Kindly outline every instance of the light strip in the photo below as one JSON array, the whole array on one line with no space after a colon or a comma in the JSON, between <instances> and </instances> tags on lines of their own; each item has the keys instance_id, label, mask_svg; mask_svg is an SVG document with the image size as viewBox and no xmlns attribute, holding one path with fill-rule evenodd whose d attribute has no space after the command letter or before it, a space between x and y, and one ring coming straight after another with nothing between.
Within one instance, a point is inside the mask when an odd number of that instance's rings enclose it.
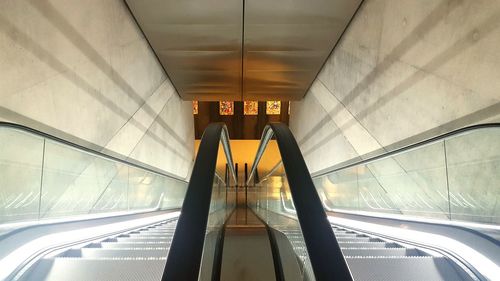
<instances>
[{"instance_id":1,"label":"light strip","mask_svg":"<svg viewBox=\"0 0 500 281\"><path fill-rule=\"evenodd\" d=\"M338 209L334 208L330 208L326 206L325 202L323 202L325 210L333 212L343 214L341 213L349 214L358 215L388 219L393 219L414 222L418 222L440 224L470 228L475 229L484 229L491 230L500 231L500 225L495 225L483 223L478 223L463 221L453 221L441 219L429 218L424 218L412 215L404 215L385 213L381 213L366 211L357 211Z\"/></svg>"},{"instance_id":2,"label":"light strip","mask_svg":"<svg viewBox=\"0 0 500 281\"><path fill-rule=\"evenodd\" d=\"M59 218L45 218L38 220L9 223L0 224L0 231L4 231L7 232L11 230L17 229L21 227L26 227L33 226L50 224L71 222L89 220L103 218L109 218L117 216L130 215L151 212L160 210L157 208L150 208L146 209L141 209L133 211L126 211L106 212L90 214L79 215L71 216L67 216Z\"/></svg>"},{"instance_id":3,"label":"light strip","mask_svg":"<svg viewBox=\"0 0 500 281\"><path fill-rule=\"evenodd\" d=\"M500 268L496 263L467 245L445 236L418 231L393 227L347 219L330 216L328 216L328 219L331 223L344 226L348 228L354 228L391 237L400 238L408 241L431 246L449 251L461 257L469 263L484 276L490 280L497 280L498 274L500 272Z\"/></svg>"},{"instance_id":4,"label":"light strip","mask_svg":"<svg viewBox=\"0 0 500 281\"><path fill-rule=\"evenodd\" d=\"M161 221L175 218L179 216L180 211L144 218L103 225L101 226L82 228L74 230L45 235L29 242L16 249L2 259L0 261L0 280L4 280L20 265L34 255L42 251L62 245L87 240L117 232L140 227L156 223Z\"/></svg>"}]
</instances>

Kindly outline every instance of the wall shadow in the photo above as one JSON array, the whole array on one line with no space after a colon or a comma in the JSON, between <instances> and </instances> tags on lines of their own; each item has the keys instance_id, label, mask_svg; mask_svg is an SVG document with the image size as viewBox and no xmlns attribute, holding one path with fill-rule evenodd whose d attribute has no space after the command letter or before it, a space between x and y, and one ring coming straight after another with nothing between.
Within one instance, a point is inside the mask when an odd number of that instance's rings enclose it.
<instances>
[{"instance_id":1,"label":"wall shadow","mask_svg":"<svg viewBox=\"0 0 500 281\"><path fill-rule=\"evenodd\" d=\"M84 79L77 74L69 67L56 58L52 53L46 50L22 31L5 18L0 17L0 30L8 37L36 57L42 62L46 64L58 72L72 82L76 86L84 91L109 109L117 115L126 120L142 131L147 132L147 128L134 119L125 111L114 103L113 101L106 97ZM50 128L49 132L61 133L61 137L67 137L68 133L63 133L59 130L30 118L22 118L22 114L14 114L4 107L0 112L10 116L12 120L18 120L11 117L20 117L20 120L29 121L24 124L34 124L40 129L45 130ZM176 155L181 155L177 150L160 137L156 136L153 139ZM192 161L183 155L182 160ZM102 147L98 146L98 150L102 151ZM73 136L71 139L79 139Z\"/></svg>"},{"instance_id":2,"label":"wall shadow","mask_svg":"<svg viewBox=\"0 0 500 281\"><path fill-rule=\"evenodd\" d=\"M433 59L424 65L413 74L406 78L401 83L385 94L381 98L358 113L354 118L338 128L340 129L328 135L319 141L311 148L304 152L304 155L310 154L333 138L339 135L344 131L370 115L372 113L427 77L429 72L435 71L441 66L468 49L495 30L500 27L500 11L498 11L484 21L469 32L463 37L455 42L448 48L434 57ZM477 122L500 113L499 108L499 102L493 105L471 113L452 121L448 122L428 131L399 142L397 144L407 143L410 138L413 141L422 140L422 136L429 136L430 133L443 132L451 130ZM478 29L482 35L477 37ZM331 120L329 113L326 117ZM386 151L384 148L381 152ZM332 110L330 113L336 112ZM393 144L390 148L394 148Z\"/></svg>"},{"instance_id":3,"label":"wall shadow","mask_svg":"<svg viewBox=\"0 0 500 281\"><path fill-rule=\"evenodd\" d=\"M432 10L405 38L380 62L376 65L374 69L370 72L340 101L340 105L334 107L326 117L327 120L322 120L308 132L298 141L299 145L303 145L314 136L315 132L319 130L327 123L330 118L330 114L334 113L341 109L342 105L347 106L365 91L401 57L421 40L422 35L430 32L442 21L446 18L445 16L464 3L464 0L445 0Z\"/></svg>"},{"instance_id":4,"label":"wall shadow","mask_svg":"<svg viewBox=\"0 0 500 281\"><path fill-rule=\"evenodd\" d=\"M98 52L66 19L49 1L30 0L29 3L44 16L47 21L49 22L60 32L98 68L106 75L108 79L112 81L130 98L142 109L153 118L157 115L155 112L137 92L133 88ZM172 129L163 120L159 120L161 125L186 151L190 151L184 140ZM158 88L155 87L151 94Z\"/></svg>"}]
</instances>

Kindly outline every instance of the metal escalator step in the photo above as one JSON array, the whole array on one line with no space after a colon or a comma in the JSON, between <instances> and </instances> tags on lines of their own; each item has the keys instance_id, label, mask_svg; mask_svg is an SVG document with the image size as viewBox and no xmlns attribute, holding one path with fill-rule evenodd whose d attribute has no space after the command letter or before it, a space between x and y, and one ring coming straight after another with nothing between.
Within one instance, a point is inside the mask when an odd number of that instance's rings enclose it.
<instances>
[{"instance_id":1,"label":"metal escalator step","mask_svg":"<svg viewBox=\"0 0 500 281\"><path fill-rule=\"evenodd\" d=\"M364 237L337 237L337 241L340 243L341 242L384 242L381 240L376 238Z\"/></svg>"},{"instance_id":2,"label":"metal escalator step","mask_svg":"<svg viewBox=\"0 0 500 281\"><path fill-rule=\"evenodd\" d=\"M146 232L144 233L140 233L134 234L136 233L130 234L129 233L129 237L156 237L167 238L171 238L175 235L174 234L164 233L150 233Z\"/></svg>"},{"instance_id":3,"label":"metal escalator step","mask_svg":"<svg viewBox=\"0 0 500 281\"><path fill-rule=\"evenodd\" d=\"M147 230L143 230L137 231L142 233L153 232L151 233L160 232L170 232L172 233L176 230L174 229L151 229Z\"/></svg>"},{"instance_id":4,"label":"metal escalator step","mask_svg":"<svg viewBox=\"0 0 500 281\"><path fill-rule=\"evenodd\" d=\"M347 257L346 260L355 281L419 281L454 281L467 280L457 272L454 266L450 264L446 258L440 257L432 257L427 257L352 257Z\"/></svg>"},{"instance_id":5,"label":"metal escalator step","mask_svg":"<svg viewBox=\"0 0 500 281\"><path fill-rule=\"evenodd\" d=\"M151 229L142 229L135 231L138 232L144 233L151 232L163 232L172 231L173 233L174 229L161 229L153 228Z\"/></svg>"},{"instance_id":6,"label":"metal escalator step","mask_svg":"<svg viewBox=\"0 0 500 281\"><path fill-rule=\"evenodd\" d=\"M342 248L402 248L401 246L395 243L379 242L339 242L339 246Z\"/></svg>"},{"instance_id":7,"label":"metal escalator step","mask_svg":"<svg viewBox=\"0 0 500 281\"><path fill-rule=\"evenodd\" d=\"M118 243L125 242L151 242L158 243L165 242L170 240L170 238L160 238L152 237L143 236L139 237L117 237L116 239ZM109 242L111 241L106 241Z\"/></svg>"},{"instance_id":8,"label":"metal escalator step","mask_svg":"<svg viewBox=\"0 0 500 281\"><path fill-rule=\"evenodd\" d=\"M340 230L342 231L334 230L334 233L337 234L355 234L355 235L359 233L352 231L348 231Z\"/></svg>"},{"instance_id":9,"label":"metal escalator step","mask_svg":"<svg viewBox=\"0 0 500 281\"><path fill-rule=\"evenodd\" d=\"M381 257L384 256L388 257L399 256L422 256L426 255L415 249L401 248L341 248L342 252L343 252L344 256L377 256Z\"/></svg>"},{"instance_id":10,"label":"metal escalator step","mask_svg":"<svg viewBox=\"0 0 500 281\"><path fill-rule=\"evenodd\" d=\"M169 248L165 247L150 247L148 248L120 248L114 249L92 248L88 248L76 249L67 251L59 257L90 258L110 258L117 257L115 258L126 257L160 257L167 258Z\"/></svg>"},{"instance_id":11,"label":"metal escalator step","mask_svg":"<svg viewBox=\"0 0 500 281\"><path fill-rule=\"evenodd\" d=\"M338 237L368 237L368 236L360 234L353 234L339 233L335 233L335 236Z\"/></svg>"},{"instance_id":12,"label":"metal escalator step","mask_svg":"<svg viewBox=\"0 0 500 281\"><path fill-rule=\"evenodd\" d=\"M174 232L175 230L175 228L163 228L161 229L155 228L151 229L143 230L137 230L140 232Z\"/></svg>"},{"instance_id":13,"label":"metal escalator step","mask_svg":"<svg viewBox=\"0 0 500 281\"><path fill-rule=\"evenodd\" d=\"M170 247L171 242L160 242L162 243L154 242L122 242L118 243L114 242L101 242L99 248L127 248L148 247Z\"/></svg>"},{"instance_id":14,"label":"metal escalator step","mask_svg":"<svg viewBox=\"0 0 500 281\"><path fill-rule=\"evenodd\" d=\"M39 265L31 272L27 280L32 281L39 281L41 276L45 276L44 281L64 281L68 280L77 281L91 280L100 281L138 281L161 280L162 275L166 260L113 260L91 259L67 258L57 258L55 259L47 259L41 260Z\"/></svg>"},{"instance_id":15,"label":"metal escalator step","mask_svg":"<svg viewBox=\"0 0 500 281\"><path fill-rule=\"evenodd\" d=\"M156 226L158 227L147 228L150 230L166 230L175 229L175 226Z\"/></svg>"},{"instance_id":16,"label":"metal escalator step","mask_svg":"<svg viewBox=\"0 0 500 281\"><path fill-rule=\"evenodd\" d=\"M156 231L142 231L144 232L137 233L133 233L127 234L132 236L135 235L164 235L173 236L174 234L174 232Z\"/></svg>"}]
</instances>

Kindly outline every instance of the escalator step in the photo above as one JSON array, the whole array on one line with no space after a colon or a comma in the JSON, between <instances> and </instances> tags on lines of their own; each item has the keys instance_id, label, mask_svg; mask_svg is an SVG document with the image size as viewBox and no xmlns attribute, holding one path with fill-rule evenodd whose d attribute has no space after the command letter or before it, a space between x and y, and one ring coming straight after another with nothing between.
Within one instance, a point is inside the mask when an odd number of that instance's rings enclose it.
<instances>
[{"instance_id":1,"label":"escalator step","mask_svg":"<svg viewBox=\"0 0 500 281\"><path fill-rule=\"evenodd\" d=\"M161 280L164 267L166 263L166 259L158 260L110 260L67 258L58 258L54 259L44 259L40 261L38 266L31 272L27 280L31 281L40 280L40 276L46 276L43 280L48 281L83 280L129 281L156 280ZM68 275L73 277L68 279Z\"/></svg>"},{"instance_id":2,"label":"escalator step","mask_svg":"<svg viewBox=\"0 0 500 281\"><path fill-rule=\"evenodd\" d=\"M148 242L159 243L164 242L169 240L169 238L167 237L160 238L154 237L140 236L142 237L118 237L117 240L118 243L125 242Z\"/></svg>"},{"instance_id":3,"label":"escalator step","mask_svg":"<svg viewBox=\"0 0 500 281\"><path fill-rule=\"evenodd\" d=\"M344 242L383 242L383 241L377 238L363 237L337 237L337 240L339 243Z\"/></svg>"},{"instance_id":4,"label":"escalator step","mask_svg":"<svg viewBox=\"0 0 500 281\"><path fill-rule=\"evenodd\" d=\"M346 260L353 275L355 281L392 281L409 280L450 281L469 280L460 275L453 265L450 264L446 258L440 257L374 257L370 258L366 257L347 257Z\"/></svg>"},{"instance_id":5,"label":"escalator step","mask_svg":"<svg viewBox=\"0 0 500 281\"><path fill-rule=\"evenodd\" d=\"M87 258L93 258L130 257L167 257L169 248L165 247L151 247L149 248L122 248L112 249L92 248L88 248L76 249L67 251L59 257Z\"/></svg>"},{"instance_id":6,"label":"escalator step","mask_svg":"<svg viewBox=\"0 0 500 281\"><path fill-rule=\"evenodd\" d=\"M344 256L377 256L381 257L384 256L388 257L399 256L421 256L426 255L415 249L401 248L341 248L342 252L343 252Z\"/></svg>"},{"instance_id":7,"label":"escalator step","mask_svg":"<svg viewBox=\"0 0 500 281\"><path fill-rule=\"evenodd\" d=\"M339 242L339 246L342 248L402 248L401 246L395 243L379 242Z\"/></svg>"},{"instance_id":8,"label":"escalator step","mask_svg":"<svg viewBox=\"0 0 500 281\"><path fill-rule=\"evenodd\" d=\"M173 235L171 235L163 233L143 233L141 234L130 234L129 238L138 238L145 237L150 238L167 239L172 239Z\"/></svg>"},{"instance_id":9,"label":"escalator step","mask_svg":"<svg viewBox=\"0 0 500 281\"><path fill-rule=\"evenodd\" d=\"M348 234L344 233L335 233L335 236L340 238L341 237L368 237L368 236L360 234L351 234L353 233Z\"/></svg>"},{"instance_id":10,"label":"escalator step","mask_svg":"<svg viewBox=\"0 0 500 281\"><path fill-rule=\"evenodd\" d=\"M140 247L138 248L145 247L170 247L171 242L160 242L162 243L154 242L128 242L114 243L102 242L104 243L100 243L100 248L135 248Z\"/></svg>"}]
</instances>

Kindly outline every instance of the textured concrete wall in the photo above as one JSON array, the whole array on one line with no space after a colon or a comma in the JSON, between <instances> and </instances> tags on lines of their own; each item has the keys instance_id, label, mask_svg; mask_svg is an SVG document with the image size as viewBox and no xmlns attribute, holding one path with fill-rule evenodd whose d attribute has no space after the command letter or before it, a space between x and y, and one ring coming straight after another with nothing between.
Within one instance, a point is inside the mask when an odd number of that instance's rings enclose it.
<instances>
[{"instance_id":1,"label":"textured concrete wall","mask_svg":"<svg viewBox=\"0 0 500 281\"><path fill-rule=\"evenodd\" d=\"M88 0L84 1L68 0L41 1L35 0L6 0L0 3L0 120L23 124L83 145L144 163L181 177L187 176L193 160L194 129L190 103L181 101L122 0Z\"/></svg>"},{"instance_id":2,"label":"textured concrete wall","mask_svg":"<svg viewBox=\"0 0 500 281\"><path fill-rule=\"evenodd\" d=\"M316 172L361 157L366 157L422 140L452 130L472 124L500 121L500 27L500 1L480 0L476 1L456 0L365 0L340 42L326 63L303 101L292 103L290 125L301 147L311 172Z\"/></svg>"}]
</instances>

